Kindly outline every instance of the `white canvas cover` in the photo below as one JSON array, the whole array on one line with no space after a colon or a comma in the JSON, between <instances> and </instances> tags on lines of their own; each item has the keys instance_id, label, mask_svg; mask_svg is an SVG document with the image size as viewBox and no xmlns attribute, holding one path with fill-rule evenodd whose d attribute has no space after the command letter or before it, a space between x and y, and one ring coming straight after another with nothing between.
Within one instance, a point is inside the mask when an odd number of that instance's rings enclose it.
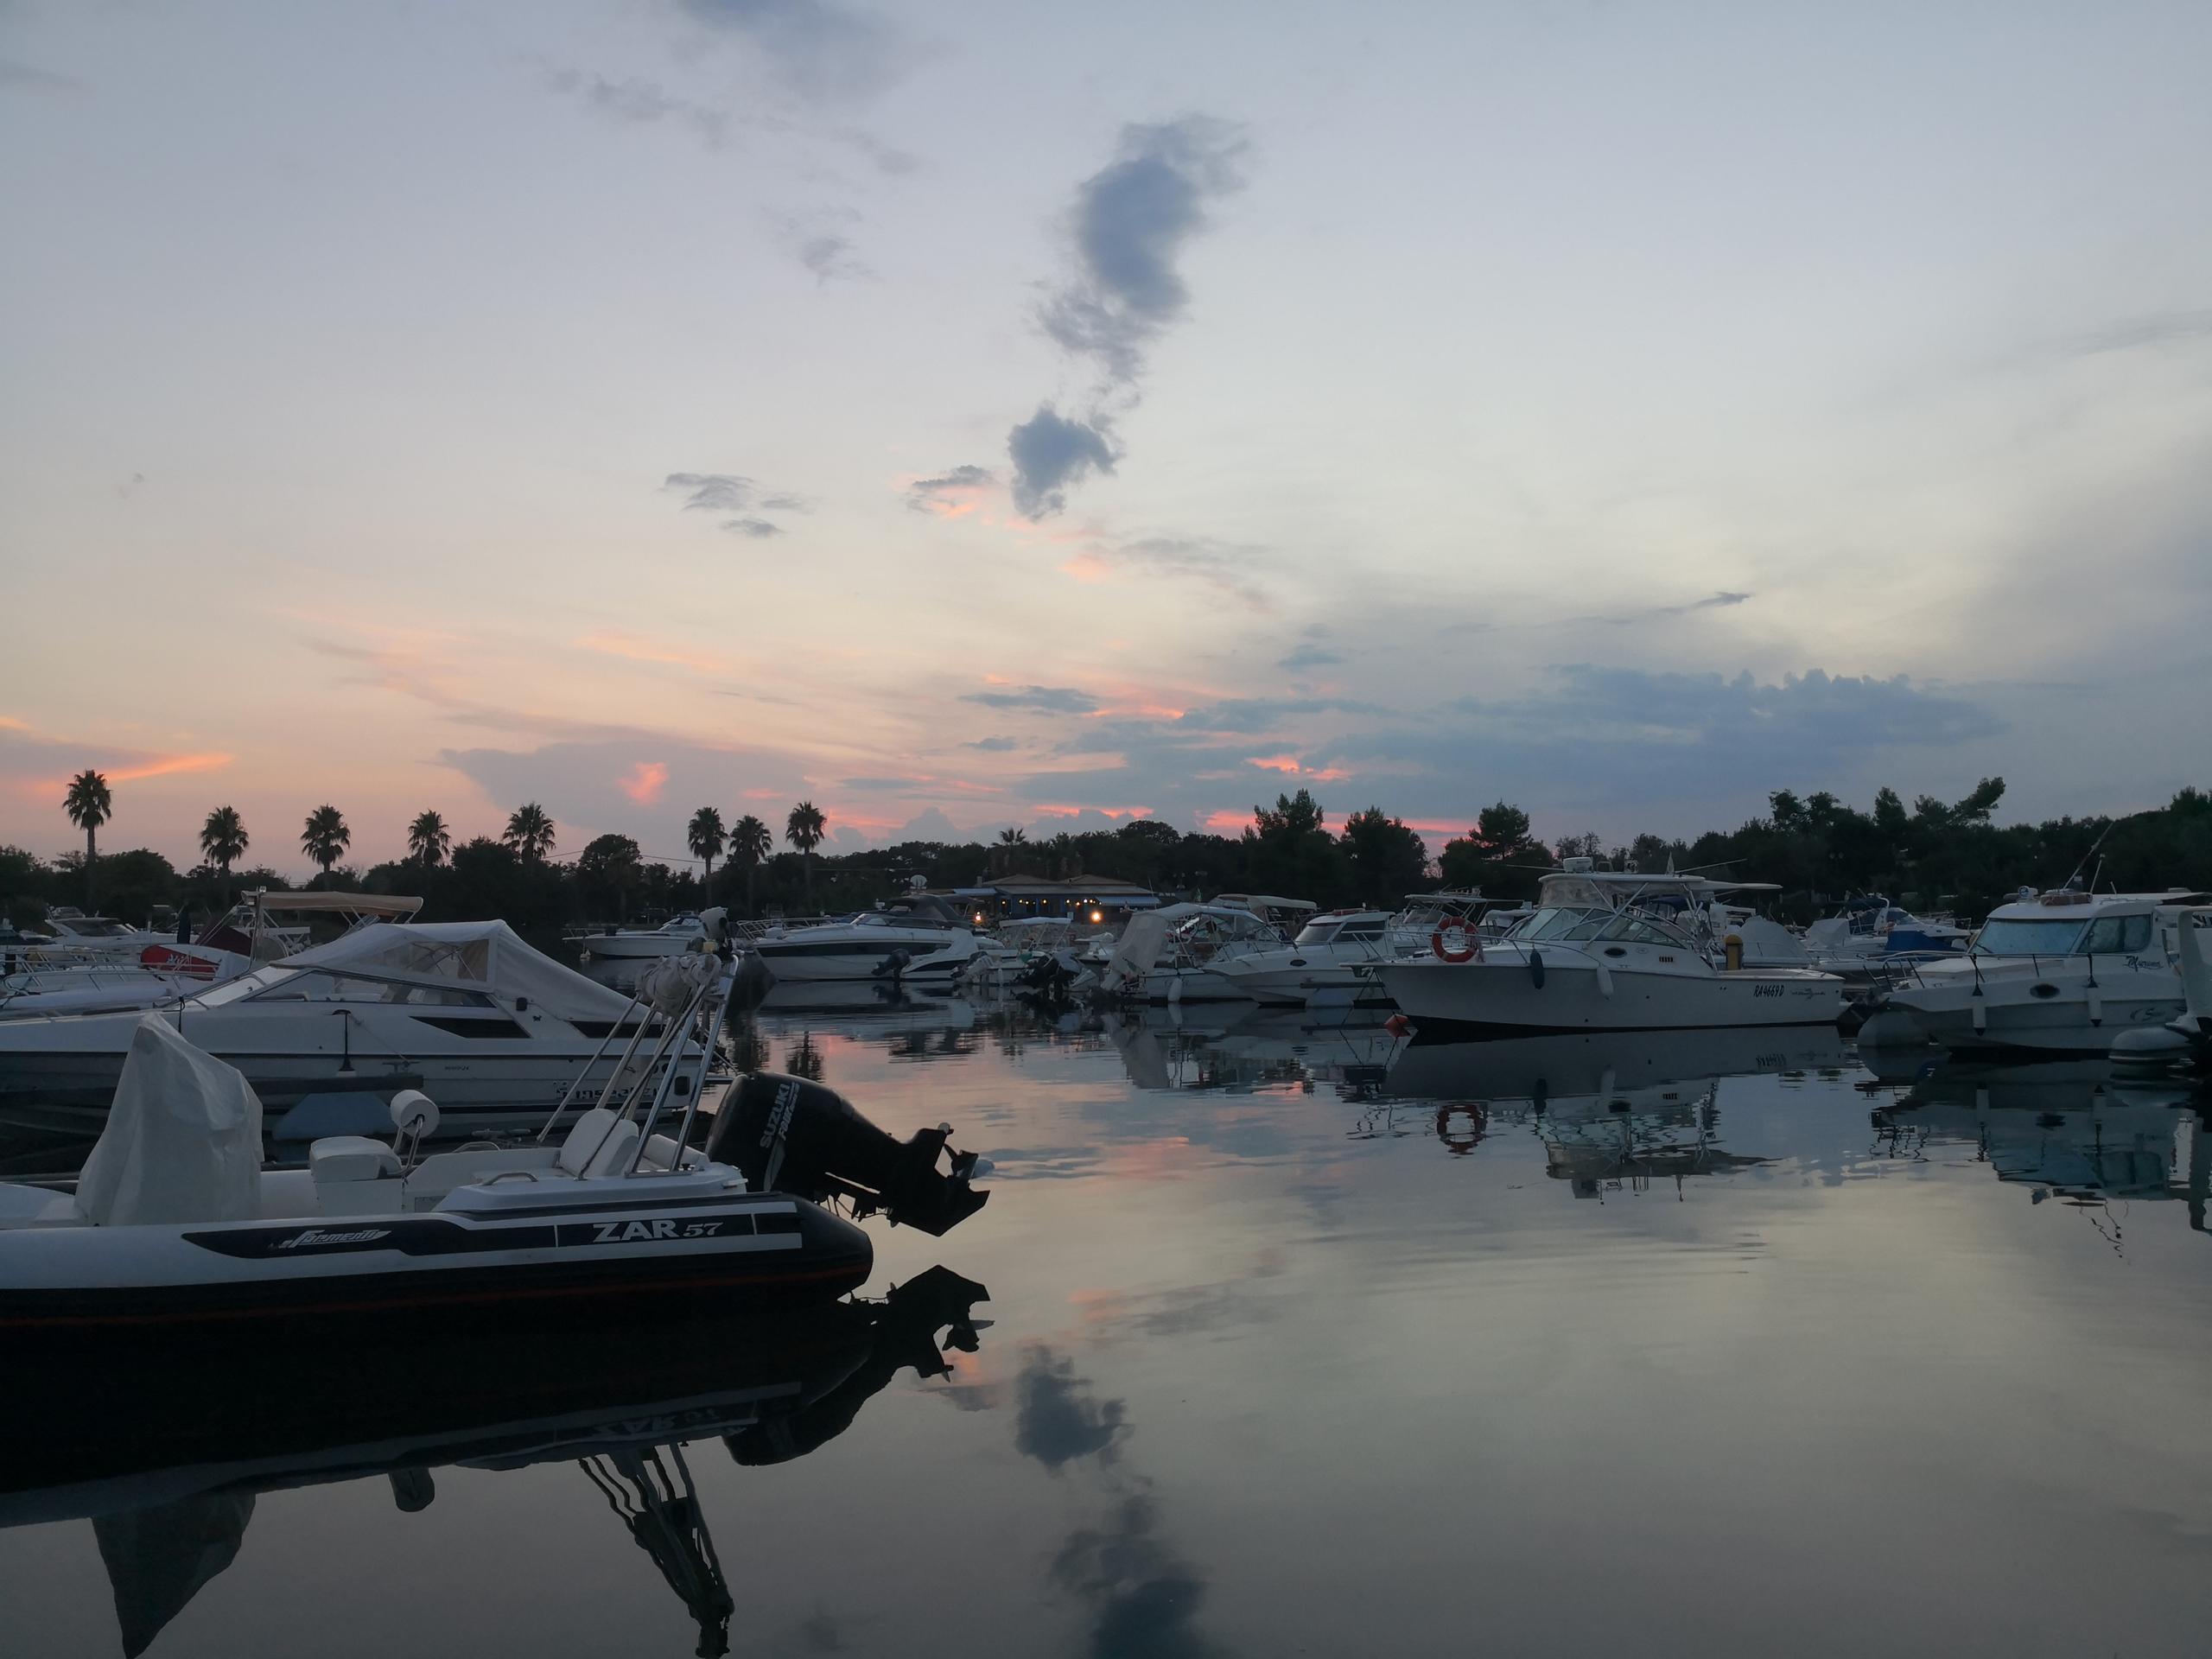
<instances>
[{"instance_id":1,"label":"white canvas cover","mask_svg":"<svg viewBox=\"0 0 2212 1659\"><path fill-rule=\"evenodd\" d=\"M612 1020L623 1013L630 1000L535 950L502 921L492 920L460 923L373 923L356 928L335 941L300 952L264 970L264 976L311 969L486 992L506 1002L519 995L564 1019Z\"/></svg>"},{"instance_id":2,"label":"white canvas cover","mask_svg":"<svg viewBox=\"0 0 2212 1659\"><path fill-rule=\"evenodd\" d=\"M257 1216L262 1150L262 1107L242 1073L192 1046L157 1014L147 1014L137 1022L105 1130L82 1170L76 1193L77 1208L95 1225L114 1225L247 1220Z\"/></svg>"}]
</instances>

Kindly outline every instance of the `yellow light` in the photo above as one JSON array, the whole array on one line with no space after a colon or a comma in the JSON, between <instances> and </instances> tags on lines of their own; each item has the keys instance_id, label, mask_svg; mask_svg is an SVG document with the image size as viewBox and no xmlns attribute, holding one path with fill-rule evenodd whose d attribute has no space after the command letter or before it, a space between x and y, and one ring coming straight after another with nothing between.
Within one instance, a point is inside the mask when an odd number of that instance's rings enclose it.
<instances>
[{"instance_id":1,"label":"yellow light","mask_svg":"<svg viewBox=\"0 0 2212 1659\"><path fill-rule=\"evenodd\" d=\"M1090 913L1090 919L1094 924L1103 923L1103 913L1101 910L1094 909Z\"/></svg>"}]
</instances>

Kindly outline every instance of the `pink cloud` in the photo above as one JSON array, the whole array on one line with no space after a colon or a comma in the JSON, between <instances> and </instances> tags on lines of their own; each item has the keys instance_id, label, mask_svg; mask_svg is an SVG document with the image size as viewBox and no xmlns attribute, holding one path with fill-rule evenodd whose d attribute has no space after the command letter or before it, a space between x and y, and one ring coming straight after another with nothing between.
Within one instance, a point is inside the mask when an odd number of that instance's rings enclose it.
<instances>
[{"instance_id":1,"label":"pink cloud","mask_svg":"<svg viewBox=\"0 0 2212 1659\"><path fill-rule=\"evenodd\" d=\"M627 777L618 780L618 785L631 799L640 804L649 804L658 800L667 781L669 772L667 766L659 762L639 762Z\"/></svg>"},{"instance_id":2,"label":"pink cloud","mask_svg":"<svg viewBox=\"0 0 2212 1659\"><path fill-rule=\"evenodd\" d=\"M1268 757L1247 757L1247 764L1259 768L1294 774L1300 773L1301 767L1295 757L1286 755Z\"/></svg>"}]
</instances>

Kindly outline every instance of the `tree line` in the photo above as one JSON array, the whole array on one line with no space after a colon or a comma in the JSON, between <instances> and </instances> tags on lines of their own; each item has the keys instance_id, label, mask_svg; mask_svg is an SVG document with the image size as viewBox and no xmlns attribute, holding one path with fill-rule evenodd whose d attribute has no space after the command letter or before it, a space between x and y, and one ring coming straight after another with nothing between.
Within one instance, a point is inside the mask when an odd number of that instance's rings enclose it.
<instances>
[{"instance_id":1,"label":"tree line","mask_svg":"<svg viewBox=\"0 0 2212 1659\"><path fill-rule=\"evenodd\" d=\"M1419 833L1373 804L1331 826L1323 806L1306 788L1258 805L1240 836L1180 830L1154 819L1036 839L1008 829L993 843L919 841L842 855L822 855L829 819L812 802L798 802L785 817L781 843L762 817L702 806L690 816L685 835L696 869L647 859L632 836L602 834L565 859L556 857L557 825L538 802L515 808L501 834L458 843L442 813L425 810L407 825L407 856L359 870L342 864L353 832L335 805L320 805L303 818L297 843L321 872L307 885L421 895L426 920L497 917L536 932L720 904L739 917L861 909L906 889L916 875L933 888L974 887L1003 874L1116 878L1168 896L1265 892L1335 906L1395 906L1406 895L1440 887L1513 900L1533 896L1543 872L1575 855L1651 873L1671 869L1779 884L1770 911L1802 922L1854 893L1873 892L1975 921L2021 887L2055 887L2096 851L2090 874L2104 887L2212 888L2212 794L2184 788L2165 807L2120 818L2096 816L2002 826L1992 823L2005 781L1988 778L1954 802L1923 795L1910 808L1887 787L1862 811L1830 793L1772 792L1767 815L1688 840L1645 833L1610 847L1594 834L1539 839L1524 810L1497 801L1432 859ZM72 779L63 809L86 836L86 852L47 863L18 849L0 848L0 899L12 921L34 923L49 906L72 902L139 920L156 904L213 912L244 890L290 886L276 871L243 864L254 841L234 807L212 810L200 833L200 865L182 872L150 850L99 855L96 834L112 817L112 793L97 772Z\"/></svg>"}]
</instances>

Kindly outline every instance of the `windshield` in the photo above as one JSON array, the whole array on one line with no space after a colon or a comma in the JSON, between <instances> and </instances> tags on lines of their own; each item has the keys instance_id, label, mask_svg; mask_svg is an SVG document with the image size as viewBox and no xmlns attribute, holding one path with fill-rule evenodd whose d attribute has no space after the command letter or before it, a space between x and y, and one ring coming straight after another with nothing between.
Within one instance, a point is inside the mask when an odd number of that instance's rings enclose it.
<instances>
[{"instance_id":1,"label":"windshield","mask_svg":"<svg viewBox=\"0 0 2212 1659\"><path fill-rule=\"evenodd\" d=\"M1518 941L1568 941L1591 938L1611 916L1611 911L1574 909L1548 906L1536 911L1508 936Z\"/></svg>"},{"instance_id":2,"label":"windshield","mask_svg":"<svg viewBox=\"0 0 2212 1659\"><path fill-rule=\"evenodd\" d=\"M2071 955L2085 928L2080 918L2031 919L2025 918L1993 918L1986 924L1973 947L1973 955L2002 957L2043 955Z\"/></svg>"},{"instance_id":3,"label":"windshield","mask_svg":"<svg viewBox=\"0 0 2212 1659\"><path fill-rule=\"evenodd\" d=\"M1308 923L1296 936L1294 944L1302 947L1317 946L1329 942L1333 938L1342 924L1337 921L1318 922Z\"/></svg>"}]
</instances>

